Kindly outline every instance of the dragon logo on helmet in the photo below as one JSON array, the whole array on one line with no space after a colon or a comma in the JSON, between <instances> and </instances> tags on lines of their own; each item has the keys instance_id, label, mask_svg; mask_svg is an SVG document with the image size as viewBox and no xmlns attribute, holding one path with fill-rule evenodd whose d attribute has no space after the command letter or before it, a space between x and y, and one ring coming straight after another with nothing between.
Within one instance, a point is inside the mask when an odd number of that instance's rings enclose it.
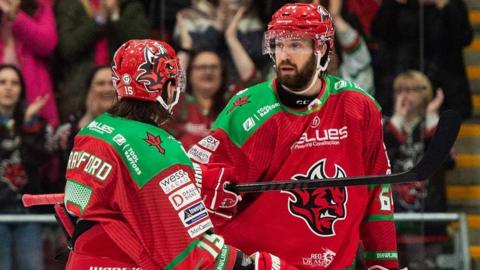
<instances>
[{"instance_id":1,"label":"dragon logo on helmet","mask_svg":"<svg viewBox=\"0 0 480 270\"><path fill-rule=\"evenodd\" d=\"M346 204L348 197L348 190L344 187L331 187L329 188L320 188L309 190L294 190L286 192L292 195L288 200L288 208L290 213L295 216L304 220L312 232L319 236L324 237L335 236L334 224L339 220L343 220L347 217ZM326 170L326 159L322 159L309 168L306 175L298 174L293 176L293 180L339 178L346 177L346 173L338 164L334 164L335 172L333 176L328 176Z\"/></svg>"},{"instance_id":2,"label":"dragon logo on helmet","mask_svg":"<svg viewBox=\"0 0 480 270\"><path fill-rule=\"evenodd\" d=\"M156 53L149 47L145 47L145 62L137 68L141 72L137 77L137 81L143 83L147 91L161 91L164 83L163 81L161 69L162 67L161 63L160 58L168 59L167 51L161 44L157 44L154 46L158 49L158 53ZM174 66L167 64L166 68L171 71L174 70Z\"/></svg>"},{"instance_id":3,"label":"dragon logo on helmet","mask_svg":"<svg viewBox=\"0 0 480 270\"><path fill-rule=\"evenodd\" d=\"M177 103L180 95L184 88L184 82L183 73L178 60L174 51L168 43L149 39L142 40L130 40L124 43L115 53L113 58L112 67L113 74L112 79L115 88L119 99L125 98L134 99L151 102L159 102L163 108L170 112ZM171 100L164 95L164 91L169 85L174 87L173 99Z\"/></svg>"}]
</instances>

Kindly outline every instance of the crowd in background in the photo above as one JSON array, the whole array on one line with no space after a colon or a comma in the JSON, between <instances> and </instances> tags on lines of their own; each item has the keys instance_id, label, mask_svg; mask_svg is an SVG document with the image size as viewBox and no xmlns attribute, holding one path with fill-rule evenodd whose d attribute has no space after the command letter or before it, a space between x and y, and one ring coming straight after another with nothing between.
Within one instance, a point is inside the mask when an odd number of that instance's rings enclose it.
<instances>
[{"instance_id":1,"label":"crowd in background","mask_svg":"<svg viewBox=\"0 0 480 270\"><path fill-rule=\"evenodd\" d=\"M187 78L187 92L175 110L175 119L167 124L170 131L188 148L206 135L212 124L230 97L239 91L273 76L272 62L262 52L262 41L267 22L275 10L289 1L209 0L0 0L0 214L42 212L46 209L26 209L21 206L20 197L23 193L50 193L63 192L65 167L75 134L84 126L109 108L116 100L109 65L117 47L129 39L142 38L161 39L175 45ZM472 115L471 95L462 50L472 42L473 32L463 0L323 0L319 2L330 11L336 27L335 48L328 72L354 82L377 99L384 111L385 141L394 172L408 170L421 158L438 121L438 112L447 109L457 110L465 120ZM33 224L0 224L0 269L42 269L41 226ZM445 180L443 171L426 185L399 185L394 188L397 210L407 212L446 211ZM419 233L417 228L406 228L402 233ZM445 235L443 227L435 231L437 235ZM451 159L444 170L455 166Z\"/></svg>"}]
</instances>

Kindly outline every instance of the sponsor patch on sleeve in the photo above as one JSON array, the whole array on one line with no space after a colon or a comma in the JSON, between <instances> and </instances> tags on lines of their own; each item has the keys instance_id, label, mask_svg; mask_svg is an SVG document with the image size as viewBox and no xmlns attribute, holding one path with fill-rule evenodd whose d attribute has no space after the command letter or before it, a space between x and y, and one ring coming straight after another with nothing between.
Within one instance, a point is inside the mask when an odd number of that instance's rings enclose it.
<instances>
[{"instance_id":1,"label":"sponsor patch on sleeve","mask_svg":"<svg viewBox=\"0 0 480 270\"><path fill-rule=\"evenodd\" d=\"M179 170L166 177L159 182L160 187L161 187L165 194L167 194L185 184L190 182L190 178L189 178L187 173L183 170Z\"/></svg>"},{"instance_id":2,"label":"sponsor patch on sleeve","mask_svg":"<svg viewBox=\"0 0 480 270\"><path fill-rule=\"evenodd\" d=\"M189 234L191 238L194 238L200 235L208 230L208 229L213 228L213 225L210 219L206 219L200 223L189 228L188 231Z\"/></svg>"},{"instance_id":3,"label":"sponsor patch on sleeve","mask_svg":"<svg viewBox=\"0 0 480 270\"><path fill-rule=\"evenodd\" d=\"M175 210L177 210L197 200L201 200L199 192L193 183L192 183L176 191L169 196L169 199Z\"/></svg>"},{"instance_id":4,"label":"sponsor patch on sleeve","mask_svg":"<svg viewBox=\"0 0 480 270\"><path fill-rule=\"evenodd\" d=\"M195 161L204 164L208 163L212 153L199 147L196 145L189 149L188 156L194 160Z\"/></svg>"},{"instance_id":5,"label":"sponsor patch on sleeve","mask_svg":"<svg viewBox=\"0 0 480 270\"><path fill-rule=\"evenodd\" d=\"M186 208L178 213L179 216L181 220L185 227L188 227L196 223L202 219L208 216L208 213L205 206L203 202L199 202L195 204Z\"/></svg>"},{"instance_id":6,"label":"sponsor patch on sleeve","mask_svg":"<svg viewBox=\"0 0 480 270\"><path fill-rule=\"evenodd\" d=\"M216 150L220 144L220 141L214 137L210 135L208 135L208 136L202 139L198 144L209 150L213 152L216 151Z\"/></svg>"}]
</instances>

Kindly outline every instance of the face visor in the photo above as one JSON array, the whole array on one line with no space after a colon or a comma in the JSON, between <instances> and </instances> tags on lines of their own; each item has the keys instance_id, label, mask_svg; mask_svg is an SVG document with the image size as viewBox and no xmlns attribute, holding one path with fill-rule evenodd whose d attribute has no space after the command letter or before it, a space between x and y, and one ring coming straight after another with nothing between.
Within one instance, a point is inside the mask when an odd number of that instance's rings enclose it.
<instances>
[{"instance_id":1,"label":"face visor","mask_svg":"<svg viewBox=\"0 0 480 270\"><path fill-rule=\"evenodd\" d=\"M276 55L282 53L287 53L291 55L308 54L314 53L317 59L316 62L317 69L321 70L325 70L328 63L328 58L325 65L321 65L320 61L322 57L322 47L328 40L325 36L319 35L312 37L312 34L307 32L292 31L288 29L283 29L281 30L270 30L265 32L263 43L263 54L268 54L276 66Z\"/></svg>"}]
</instances>

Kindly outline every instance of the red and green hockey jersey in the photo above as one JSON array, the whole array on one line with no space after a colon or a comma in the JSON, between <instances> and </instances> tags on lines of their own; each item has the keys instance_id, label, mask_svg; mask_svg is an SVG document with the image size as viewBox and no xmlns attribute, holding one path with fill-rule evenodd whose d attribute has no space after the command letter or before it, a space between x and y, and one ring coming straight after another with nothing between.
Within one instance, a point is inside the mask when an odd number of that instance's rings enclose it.
<instances>
[{"instance_id":1,"label":"red and green hockey jersey","mask_svg":"<svg viewBox=\"0 0 480 270\"><path fill-rule=\"evenodd\" d=\"M103 240L90 245L91 256L110 256L127 255L135 264L144 269L163 269L168 265L177 269L192 269L194 263L201 266L200 261L207 262L212 259L198 258L191 258L193 254L199 255L203 251L195 249L203 239L202 234L213 226L193 181L194 173L191 160L187 156L180 143L165 131L152 125L103 114L81 130L75 139L74 147L69 157L66 177L65 204L69 212L82 219L97 222L109 237L96 237ZM218 248L211 244L210 251L219 252ZM89 229L83 234L89 234Z\"/></svg>"},{"instance_id":2,"label":"red and green hockey jersey","mask_svg":"<svg viewBox=\"0 0 480 270\"><path fill-rule=\"evenodd\" d=\"M349 177L368 175L383 175L390 172L389 162L384 148L380 109L375 100L353 83L331 76L325 76L319 96L303 109L295 110L282 105L277 95L275 81L268 81L242 91L232 98L215 123L210 134L188 150L190 157L201 163L223 163L235 167L240 182L293 180L315 178ZM225 237L226 242L248 252L263 250L273 253L301 269L347 269L353 267L359 241L363 240L367 265L377 264L390 268L398 268L395 231L390 187L385 185L326 188L311 190L278 191L264 192L259 195L246 194L240 204L236 215L227 222L218 222L216 232Z\"/></svg>"}]
</instances>

